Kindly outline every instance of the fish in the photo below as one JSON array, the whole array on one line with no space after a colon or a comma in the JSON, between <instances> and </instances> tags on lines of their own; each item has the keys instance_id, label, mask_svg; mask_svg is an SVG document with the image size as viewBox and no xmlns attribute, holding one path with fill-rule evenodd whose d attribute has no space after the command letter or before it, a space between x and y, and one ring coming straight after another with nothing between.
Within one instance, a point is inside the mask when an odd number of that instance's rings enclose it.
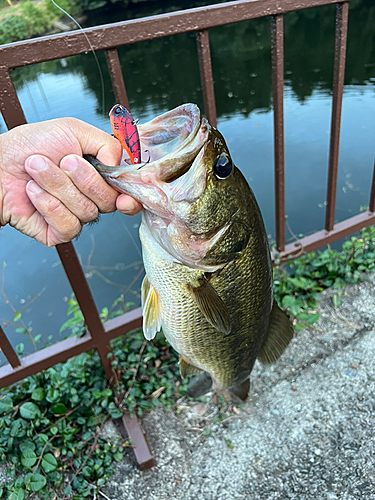
<instances>
[{"instance_id":1,"label":"fish","mask_svg":"<svg viewBox=\"0 0 375 500\"><path fill-rule=\"evenodd\" d=\"M212 390L217 392L228 391L243 400L247 397L250 385L249 378L256 359L266 364L276 361L286 348L293 336L293 329L289 318L278 306L273 296L272 265L267 237L261 213L254 194L240 170L234 164L224 138L206 119L195 104L184 104L138 127L141 147L148 150L151 159L144 165L104 166L95 157L85 156L109 184L119 191L131 195L143 205L140 233L144 265L146 274L141 287L144 336L150 341L161 329L167 340L179 354L179 367L182 378L194 375L187 388L187 394L192 397L199 397Z\"/></svg>"}]
</instances>

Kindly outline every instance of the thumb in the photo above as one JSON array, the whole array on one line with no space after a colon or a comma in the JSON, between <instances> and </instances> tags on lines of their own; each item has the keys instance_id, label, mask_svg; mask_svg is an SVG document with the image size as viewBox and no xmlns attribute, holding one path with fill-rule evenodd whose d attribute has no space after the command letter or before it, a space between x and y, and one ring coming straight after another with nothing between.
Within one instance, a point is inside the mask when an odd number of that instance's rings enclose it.
<instances>
[{"instance_id":1,"label":"thumb","mask_svg":"<svg viewBox=\"0 0 375 500\"><path fill-rule=\"evenodd\" d=\"M122 147L119 141L107 133L91 125L80 120L74 119L71 125L72 130L80 144L82 150L82 154L90 154L96 156L100 162L106 165L113 166L120 164L122 156Z\"/></svg>"}]
</instances>

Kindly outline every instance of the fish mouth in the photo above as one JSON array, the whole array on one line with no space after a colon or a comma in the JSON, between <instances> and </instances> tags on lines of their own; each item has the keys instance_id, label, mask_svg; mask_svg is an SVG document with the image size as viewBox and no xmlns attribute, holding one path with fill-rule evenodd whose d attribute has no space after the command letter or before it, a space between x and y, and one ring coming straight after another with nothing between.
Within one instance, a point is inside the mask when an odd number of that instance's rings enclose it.
<instances>
[{"instance_id":1,"label":"fish mouth","mask_svg":"<svg viewBox=\"0 0 375 500\"><path fill-rule=\"evenodd\" d=\"M171 208L169 202L178 188L180 200L185 197L181 190L181 186L175 186L176 182L183 185L183 192L189 182L185 181L185 174L195 165L192 170L196 170L196 166L201 160L204 147L208 140L210 126L206 118L202 116L199 107L194 104L184 104L155 118L147 123L138 125L139 136L141 144L142 160L148 156L148 160L140 164L132 165L124 164L112 167L103 165L92 157L85 156L107 182L119 191L130 195L142 203L145 208L158 215L169 216ZM191 192L191 187L186 190Z\"/></svg>"},{"instance_id":2,"label":"fish mouth","mask_svg":"<svg viewBox=\"0 0 375 500\"><path fill-rule=\"evenodd\" d=\"M145 172L154 173L159 181L169 183L177 179L189 169L197 155L207 141L209 124L202 115L197 105L193 104L184 104L155 118L147 123L138 125L138 129L142 154L142 164L130 165L126 163L113 167L101 165L96 161L95 167L106 179L109 175L112 179L117 179L124 174L129 175L133 172L142 170L142 177L145 177Z\"/></svg>"}]
</instances>

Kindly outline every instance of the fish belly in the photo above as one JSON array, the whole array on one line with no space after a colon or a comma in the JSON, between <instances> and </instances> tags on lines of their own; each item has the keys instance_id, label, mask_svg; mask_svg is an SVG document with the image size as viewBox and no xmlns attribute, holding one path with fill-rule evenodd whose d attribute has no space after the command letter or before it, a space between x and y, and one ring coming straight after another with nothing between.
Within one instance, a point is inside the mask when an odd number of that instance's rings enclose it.
<instances>
[{"instance_id":1,"label":"fish belly","mask_svg":"<svg viewBox=\"0 0 375 500\"><path fill-rule=\"evenodd\" d=\"M255 330L249 327L251 323L241 310L229 311L233 322L231 334L226 335L216 330L207 320L198 307L188 288L188 284L195 282L203 272L178 263L155 241L146 225L142 223L140 231L143 253L143 258L147 277L150 283L155 289L159 297L162 330L166 338L173 348L191 364L209 373L213 379L215 388L229 387L236 383L240 383L249 376L262 342L259 335L259 324ZM229 301L230 295L225 279L222 278L215 283L222 291L221 295L225 303ZM239 307L237 302L234 307ZM234 277L229 276L229 280Z\"/></svg>"}]
</instances>

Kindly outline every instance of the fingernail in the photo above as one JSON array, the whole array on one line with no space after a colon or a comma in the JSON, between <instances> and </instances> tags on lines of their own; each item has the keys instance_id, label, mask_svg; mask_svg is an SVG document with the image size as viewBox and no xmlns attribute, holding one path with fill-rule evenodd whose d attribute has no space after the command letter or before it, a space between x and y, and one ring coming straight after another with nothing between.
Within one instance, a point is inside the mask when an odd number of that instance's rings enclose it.
<instances>
[{"instance_id":1,"label":"fingernail","mask_svg":"<svg viewBox=\"0 0 375 500\"><path fill-rule=\"evenodd\" d=\"M75 171L78 165L78 163L77 158L73 156L70 156L63 159L61 165L62 170L70 172Z\"/></svg>"},{"instance_id":2,"label":"fingernail","mask_svg":"<svg viewBox=\"0 0 375 500\"><path fill-rule=\"evenodd\" d=\"M45 159L41 156L32 156L28 161L28 166L32 168L33 170L38 171L43 171L47 169L48 165Z\"/></svg>"},{"instance_id":3,"label":"fingernail","mask_svg":"<svg viewBox=\"0 0 375 500\"><path fill-rule=\"evenodd\" d=\"M33 193L35 194L39 194L43 191L42 190L39 185L35 182L33 181L29 181L27 184L27 189Z\"/></svg>"}]
</instances>

